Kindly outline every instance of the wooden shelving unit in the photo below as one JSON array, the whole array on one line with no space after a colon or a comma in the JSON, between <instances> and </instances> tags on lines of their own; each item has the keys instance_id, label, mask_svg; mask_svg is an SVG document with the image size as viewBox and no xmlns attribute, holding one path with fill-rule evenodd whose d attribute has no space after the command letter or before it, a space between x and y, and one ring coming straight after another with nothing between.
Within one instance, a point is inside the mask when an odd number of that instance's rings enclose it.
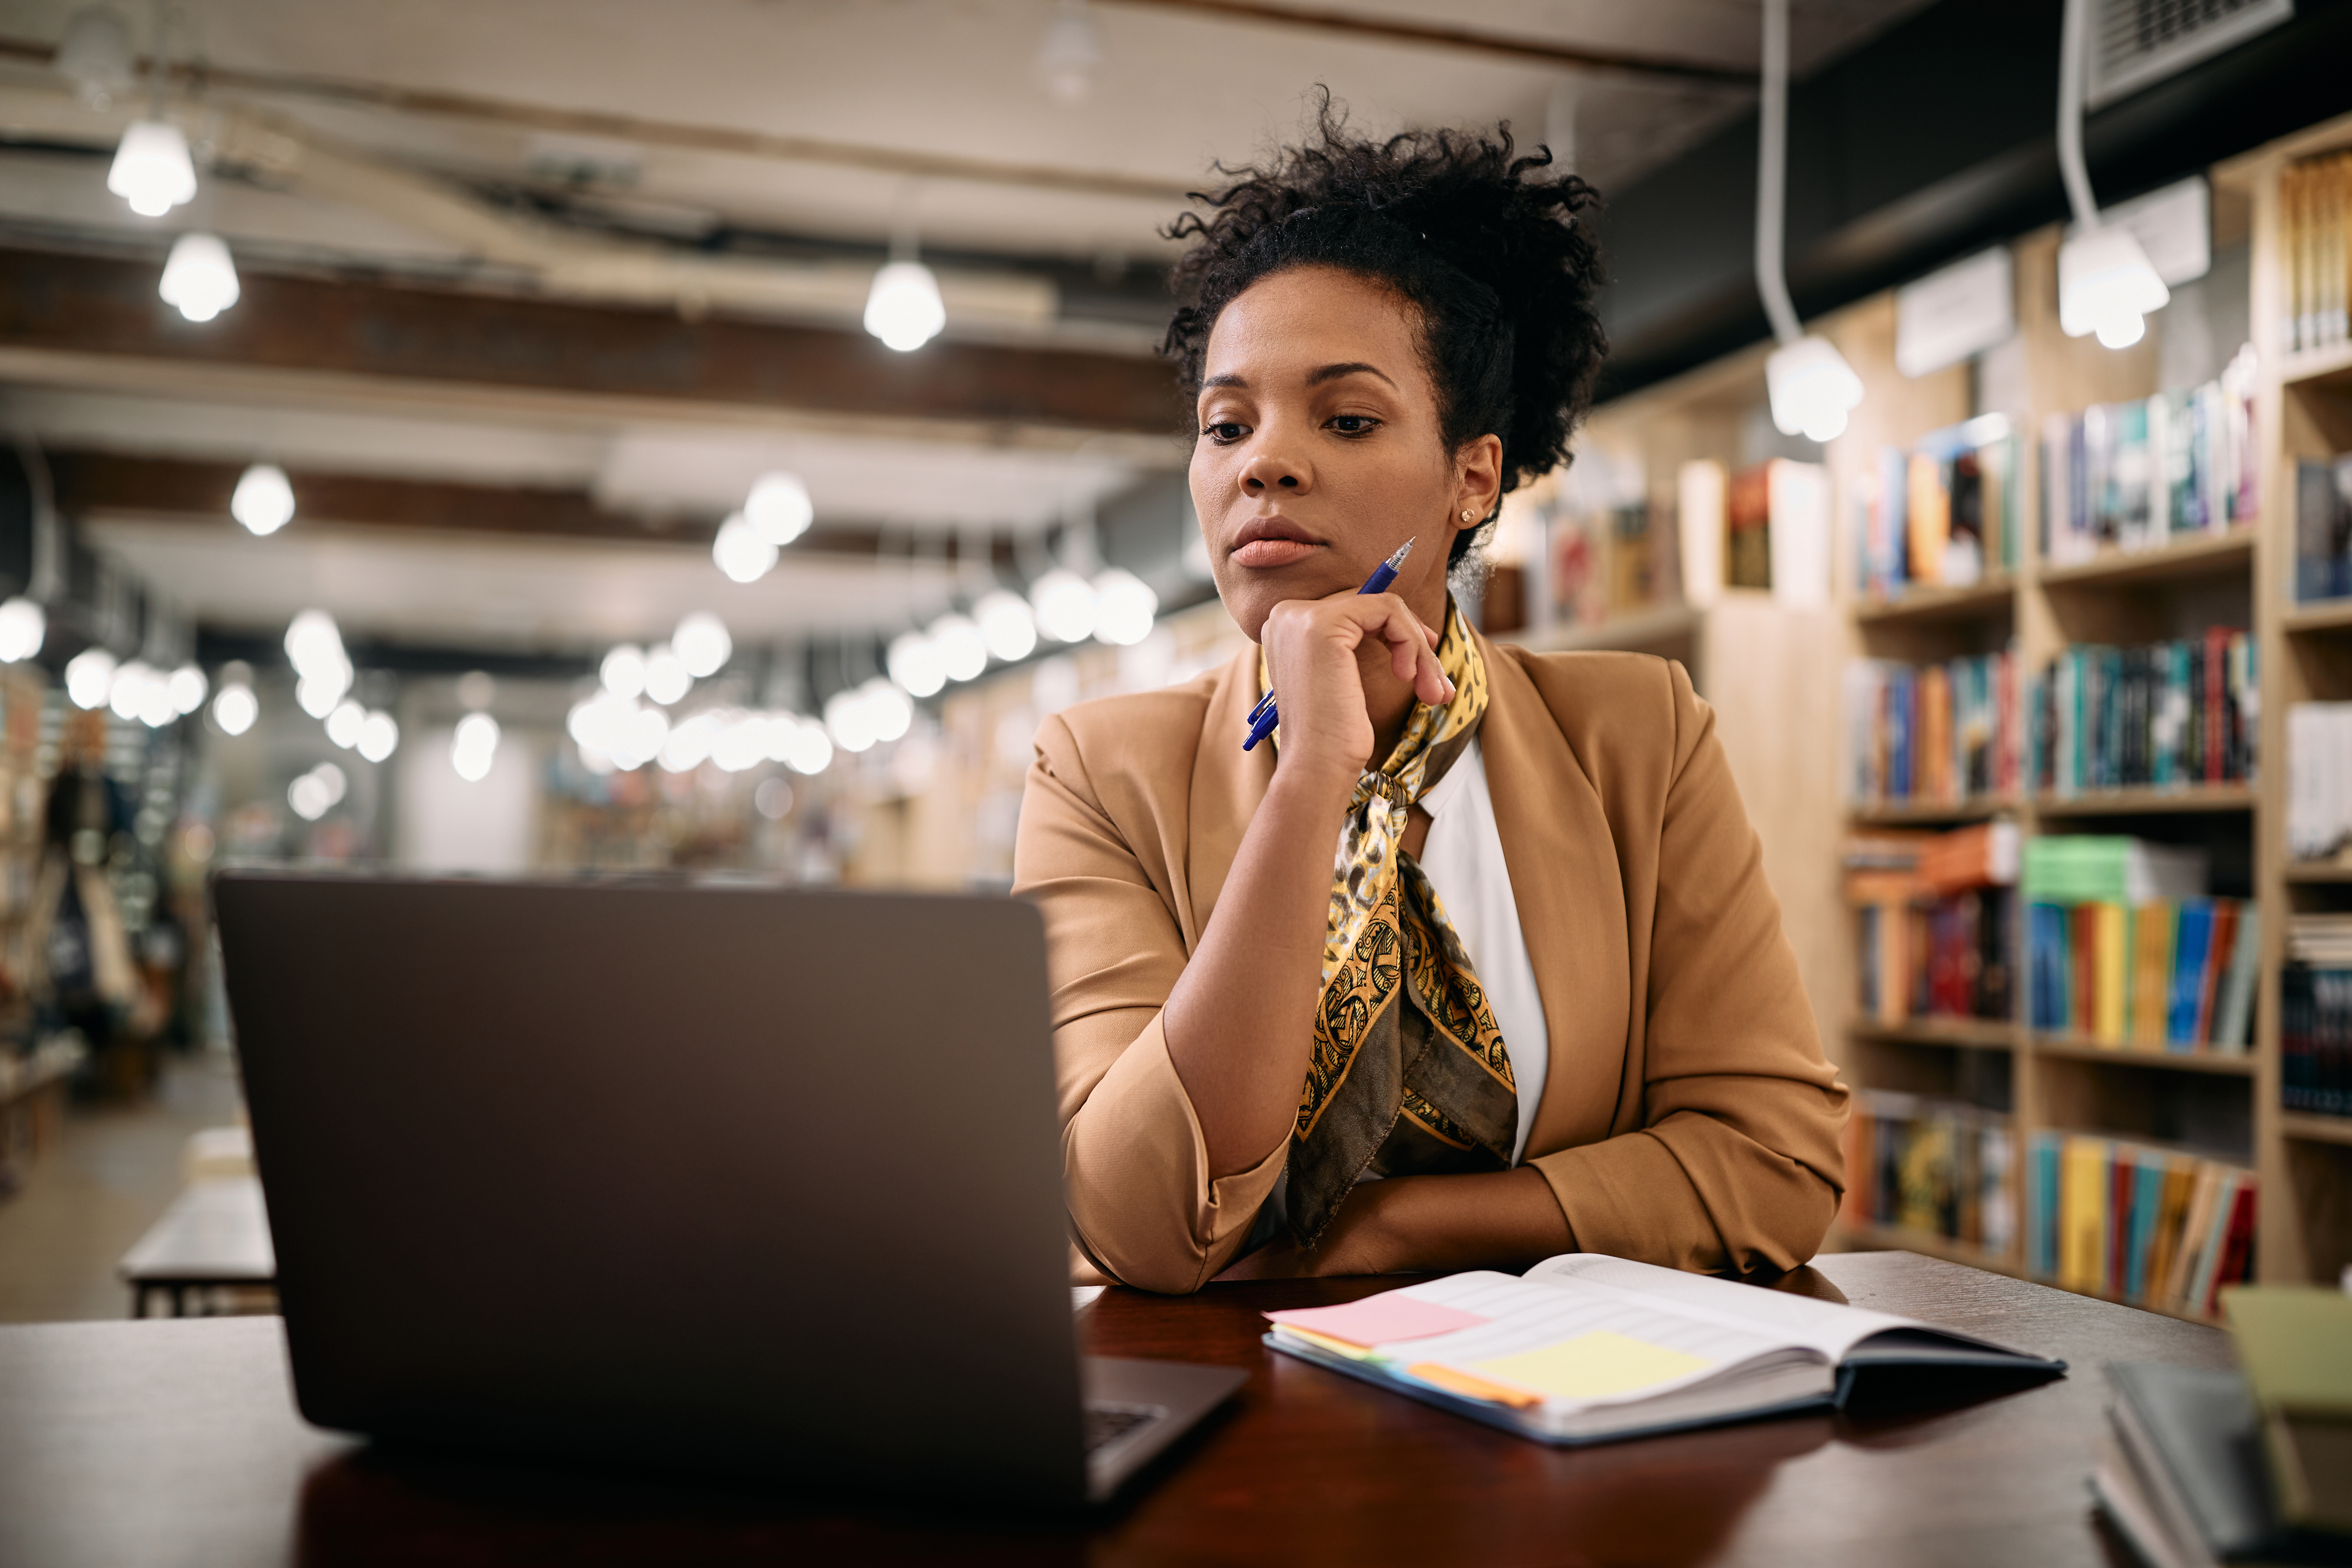
<instances>
[{"instance_id":1,"label":"wooden shelving unit","mask_svg":"<svg viewBox=\"0 0 2352 1568\"><path fill-rule=\"evenodd\" d=\"M2302 605L2290 601L2294 460L2352 450L2352 345L2290 357L2277 344L2282 308L2279 176L2290 160L2352 145L2352 117L2265 148L2213 171L2216 253L2247 246L2253 343L2264 372L2256 404L2263 510L2253 524L2062 563L2040 558L2042 424L2047 415L2149 395L2169 385L2162 314L2141 344L2119 353L2063 335L2056 320L2055 229L2014 244L2019 337L2000 357L1914 379L1895 371L1893 297L1867 300L1816 324L1863 376L1867 394L1844 436L1825 449L1835 497L1833 542L1845 655L1925 663L2011 648L2029 676L2071 644L2151 642L2218 624L2247 628L2255 639L2263 686L2256 777L2248 784L1844 807L1843 828L1937 827L2006 816L2026 832L2128 833L2212 848L2218 892L2252 897L2262 911L2263 972L2252 1043L2242 1055L2137 1050L2000 1022L1925 1020L1892 1026L1854 1018L1853 952L1841 953L1834 991L1814 993L1832 1050L1856 1085L1967 1099L2011 1115L2021 1169L2029 1135L2048 1129L2162 1142L2178 1136L2179 1107L2193 1105L2196 1152L2254 1168L2260 1180L2259 1277L2265 1281L2333 1280L2352 1255L2352 1120L2286 1113L2280 1107L2279 979L2288 916L2296 910L2352 909L2352 862L2291 865L2284 855L2285 711L2299 700L2352 698L2352 600ZM2015 568L1967 586L1926 588L1891 600L1862 597L1853 580L1855 497L1879 450L1988 413L2007 414L2020 437L2027 532ZM2021 1266L1945 1238L1869 1226L1847 1232L1850 1246L1905 1247L2011 1272ZM1757 813L1768 842L1782 825ZM1836 877L1833 851L1820 879Z\"/></svg>"}]
</instances>

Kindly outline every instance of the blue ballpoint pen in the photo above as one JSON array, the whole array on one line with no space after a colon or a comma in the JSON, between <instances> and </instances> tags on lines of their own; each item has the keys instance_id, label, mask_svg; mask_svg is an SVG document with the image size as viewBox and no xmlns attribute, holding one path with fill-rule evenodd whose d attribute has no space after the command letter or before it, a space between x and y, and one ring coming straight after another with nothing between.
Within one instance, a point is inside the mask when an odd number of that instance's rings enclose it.
<instances>
[{"instance_id":1,"label":"blue ballpoint pen","mask_svg":"<svg viewBox=\"0 0 2352 1568\"><path fill-rule=\"evenodd\" d=\"M1251 727L1241 749L1249 752L1277 727L1279 721L1274 695L1269 690L1252 710L1248 721ZM1384 593L1394 581L1399 570L1416 542L1413 538L1409 540L1376 568L1359 591L1360 595Z\"/></svg>"}]
</instances>

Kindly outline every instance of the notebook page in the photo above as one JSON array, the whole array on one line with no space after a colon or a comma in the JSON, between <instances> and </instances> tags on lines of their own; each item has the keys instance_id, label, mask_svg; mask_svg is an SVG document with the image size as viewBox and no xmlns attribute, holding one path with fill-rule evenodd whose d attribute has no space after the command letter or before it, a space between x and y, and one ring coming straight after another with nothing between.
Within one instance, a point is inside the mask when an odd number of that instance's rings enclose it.
<instances>
[{"instance_id":1,"label":"notebook page","mask_svg":"<svg viewBox=\"0 0 2352 1568\"><path fill-rule=\"evenodd\" d=\"M1685 1311L1809 1347L1836 1363L1862 1340L1888 1330L1907 1329L1949 1333L1898 1316L1602 1255L1571 1254L1552 1258L1528 1270L1526 1280L1570 1280L1641 1294Z\"/></svg>"},{"instance_id":2,"label":"notebook page","mask_svg":"<svg viewBox=\"0 0 2352 1568\"><path fill-rule=\"evenodd\" d=\"M1475 1372L1481 1363L1542 1350L1590 1333L1612 1333L1696 1358L1707 1364L1682 1376L1615 1395L1580 1401L1547 1400L1549 1406L1606 1405L1644 1399L1704 1382L1742 1363L1791 1350L1793 1342L1774 1339L1722 1321L1719 1314L1685 1313L1673 1305L1606 1287L1571 1291L1529 1284L1507 1275L1478 1270L1406 1289L1410 1295L1491 1319L1481 1326L1373 1347L1376 1353L1401 1363L1433 1362Z\"/></svg>"}]
</instances>

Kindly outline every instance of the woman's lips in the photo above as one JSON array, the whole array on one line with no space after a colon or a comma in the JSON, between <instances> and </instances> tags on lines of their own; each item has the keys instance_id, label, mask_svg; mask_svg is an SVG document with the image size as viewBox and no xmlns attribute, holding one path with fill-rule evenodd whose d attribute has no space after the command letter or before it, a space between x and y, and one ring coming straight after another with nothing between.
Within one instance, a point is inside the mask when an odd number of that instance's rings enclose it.
<instances>
[{"instance_id":1,"label":"woman's lips","mask_svg":"<svg viewBox=\"0 0 2352 1568\"><path fill-rule=\"evenodd\" d=\"M1244 567L1267 568L1286 566L1302 560L1318 552L1321 547L1315 543L1295 539L1268 537L1253 540L1240 546L1232 552L1231 559Z\"/></svg>"}]
</instances>

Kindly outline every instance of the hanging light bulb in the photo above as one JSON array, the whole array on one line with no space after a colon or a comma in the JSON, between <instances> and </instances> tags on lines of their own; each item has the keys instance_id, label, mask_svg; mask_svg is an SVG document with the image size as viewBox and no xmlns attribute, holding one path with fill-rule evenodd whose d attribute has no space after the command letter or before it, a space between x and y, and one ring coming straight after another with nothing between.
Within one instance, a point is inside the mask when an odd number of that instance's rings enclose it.
<instances>
[{"instance_id":1,"label":"hanging light bulb","mask_svg":"<svg viewBox=\"0 0 2352 1568\"><path fill-rule=\"evenodd\" d=\"M979 676L985 668L989 654L988 643L976 622L963 615L952 613L939 617L930 626L928 635L939 651L944 674L952 681L968 681Z\"/></svg>"},{"instance_id":2,"label":"hanging light bulb","mask_svg":"<svg viewBox=\"0 0 2352 1568\"><path fill-rule=\"evenodd\" d=\"M647 655L644 693L651 701L665 706L674 705L684 698L691 688L693 678L686 664L667 644L656 646Z\"/></svg>"},{"instance_id":3,"label":"hanging light bulb","mask_svg":"<svg viewBox=\"0 0 2352 1568\"><path fill-rule=\"evenodd\" d=\"M864 312L864 330L898 352L913 352L938 334L946 323L946 312L936 279L929 268L916 259L895 259L885 265L876 275Z\"/></svg>"},{"instance_id":4,"label":"hanging light bulb","mask_svg":"<svg viewBox=\"0 0 2352 1568\"><path fill-rule=\"evenodd\" d=\"M64 673L68 696L78 707L87 710L99 709L108 703L116 670L116 659L103 647L92 647L78 654L67 664Z\"/></svg>"},{"instance_id":5,"label":"hanging light bulb","mask_svg":"<svg viewBox=\"0 0 2352 1568\"><path fill-rule=\"evenodd\" d=\"M15 663L32 658L38 654L45 641L46 630L46 615L41 604L18 595L0 604L0 662Z\"/></svg>"},{"instance_id":6,"label":"hanging light bulb","mask_svg":"<svg viewBox=\"0 0 2352 1568\"><path fill-rule=\"evenodd\" d=\"M886 660L891 678L911 696L919 699L934 695L945 686L947 679L945 659L937 643L921 631L908 631L895 638L888 647Z\"/></svg>"},{"instance_id":7,"label":"hanging light bulb","mask_svg":"<svg viewBox=\"0 0 2352 1568\"><path fill-rule=\"evenodd\" d=\"M371 710L366 715L360 729L357 744L361 755L370 762L379 763L388 759L398 747L399 729L396 721L387 711Z\"/></svg>"},{"instance_id":8,"label":"hanging light bulb","mask_svg":"<svg viewBox=\"0 0 2352 1568\"><path fill-rule=\"evenodd\" d=\"M2168 305L2170 293L2137 237L2125 229L2104 226L2090 182L2081 141L2090 19L2085 0L2066 0L2063 17L2057 136L2060 168L2077 232L2062 243L2058 259L2061 327L2074 338L2095 333L2103 345L2117 350L2138 342L2145 334L2145 316Z\"/></svg>"},{"instance_id":9,"label":"hanging light bulb","mask_svg":"<svg viewBox=\"0 0 2352 1568\"><path fill-rule=\"evenodd\" d=\"M1044 574L1029 590L1038 626L1055 640L1066 643L1082 642L1094 634L1097 610L1096 595L1091 584L1073 572L1058 566Z\"/></svg>"},{"instance_id":10,"label":"hanging light bulb","mask_svg":"<svg viewBox=\"0 0 2352 1568\"><path fill-rule=\"evenodd\" d=\"M600 679L604 689L616 697L633 700L644 693L647 670L646 658L644 650L632 644L621 644L608 652L600 666Z\"/></svg>"},{"instance_id":11,"label":"hanging light bulb","mask_svg":"<svg viewBox=\"0 0 2352 1568\"><path fill-rule=\"evenodd\" d=\"M782 761L795 772L808 777L823 773L830 766L834 757L835 748L824 726L818 721L793 717L793 732L785 743Z\"/></svg>"},{"instance_id":12,"label":"hanging light bulb","mask_svg":"<svg viewBox=\"0 0 2352 1568\"><path fill-rule=\"evenodd\" d=\"M194 232L182 235L172 248L160 281L160 298L175 307L190 322L206 322L235 304L240 297L240 286L229 250L223 241L210 233Z\"/></svg>"},{"instance_id":13,"label":"hanging light bulb","mask_svg":"<svg viewBox=\"0 0 2352 1568\"><path fill-rule=\"evenodd\" d=\"M1001 589L985 594L974 606L974 616L990 656L1009 663L1025 658L1036 647L1035 623L1028 605L1020 598Z\"/></svg>"},{"instance_id":14,"label":"hanging light bulb","mask_svg":"<svg viewBox=\"0 0 2352 1568\"><path fill-rule=\"evenodd\" d=\"M145 704L149 684L158 679L156 672L142 661L134 659L117 667L109 687L108 705L118 717L126 721L137 719Z\"/></svg>"},{"instance_id":15,"label":"hanging light bulb","mask_svg":"<svg viewBox=\"0 0 2352 1568\"><path fill-rule=\"evenodd\" d=\"M740 512L730 515L717 532L712 550L714 562L730 580L744 584L759 580L775 566L779 554L777 546L761 536L744 515Z\"/></svg>"},{"instance_id":16,"label":"hanging light bulb","mask_svg":"<svg viewBox=\"0 0 2352 1568\"><path fill-rule=\"evenodd\" d=\"M1151 633L1158 606L1157 594L1139 578L1123 569L1113 566L1097 574L1092 583L1097 605L1094 636L1103 643L1124 647L1139 643Z\"/></svg>"},{"instance_id":17,"label":"hanging light bulb","mask_svg":"<svg viewBox=\"0 0 2352 1568\"><path fill-rule=\"evenodd\" d=\"M478 782L488 776L493 766L500 737L500 730L495 719L486 712L468 712L457 722L453 737L451 753L452 767L467 782Z\"/></svg>"},{"instance_id":18,"label":"hanging light bulb","mask_svg":"<svg viewBox=\"0 0 2352 1568\"><path fill-rule=\"evenodd\" d=\"M135 213L155 218L193 199L198 188L186 139L176 126L160 121L143 120L131 122L125 130L108 175L107 189L126 200Z\"/></svg>"},{"instance_id":19,"label":"hanging light bulb","mask_svg":"<svg viewBox=\"0 0 2352 1568\"><path fill-rule=\"evenodd\" d=\"M241 735L253 726L258 716L258 701L250 688L243 683L224 684L212 704L213 720L225 733L233 737Z\"/></svg>"},{"instance_id":20,"label":"hanging light bulb","mask_svg":"<svg viewBox=\"0 0 2352 1568\"><path fill-rule=\"evenodd\" d=\"M230 503L231 517L257 536L269 536L290 521L296 510L295 498L286 473L275 464L255 463L241 474Z\"/></svg>"},{"instance_id":21,"label":"hanging light bulb","mask_svg":"<svg viewBox=\"0 0 2352 1568\"><path fill-rule=\"evenodd\" d=\"M824 727L835 747L852 753L860 753L871 748L877 740L873 715L869 712L862 689L850 689L835 693L825 703L824 712Z\"/></svg>"},{"instance_id":22,"label":"hanging light bulb","mask_svg":"<svg viewBox=\"0 0 2352 1568\"><path fill-rule=\"evenodd\" d=\"M331 710L324 723L328 739L339 748L348 750L356 747L366 721L367 710L356 701L346 700Z\"/></svg>"},{"instance_id":23,"label":"hanging light bulb","mask_svg":"<svg viewBox=\"0 0 2352 1568\"><path fill-rule=\"evenodd\" d=\"M814 519L813 500L803 482L795 475L773 470L760 477L751 487L741 512L760 538L779 548L788 545L806 531Z\"/></svg>"},{"instance_id":24,"label":"hanging light bulb","mask_svg":"<svg viewBox=\"0 0 2352 1568\"><path fill-rule=\"evenodd\" d=\"M2169 292L2135 235L2120 226L2100 226L2063 241L2058 258L2061 324L2067 336L2075 337L2095 333L2103 345L2118 350L2139 342L2145 333L2145 317L2168 304Z\"/></svg>"},{"instance_id":25,"label":"hanging light bulb","mask_svg":"<svg viewBox=\"0 0 2352 1568\"><path fill-rule=\"evenodd\" d=\"M913 708L906 694L887 678L877 676L864 683L858 689L864 703L867 721L877 742L898 741L906 734L912 722Z\"/></svg>"},{"instance_id":26,"label":"hanging light bulb","mask_svg":"<svg viewBox=\"0 0 2352 1568\"><path fill-rule=\"evenodd\" d=\"M1862 402L1863 383L1833 344L1817 335L1806 335L1774 351L1768 358L1766 369L1769 404L1775 426L1785 435L1801 435L1810 440L1824 443L1843 433L1851 411Z\"/></svg>"},{"instance_id":27,"label":"hanging light bulb","mask_svg":"<svg viewBox=\"0 0 2352 1568\"><path fill-rule=\"evenodd\" d=\"M707 678L724 667L732 652L731 639L723 622L717 616L698 610L681 618L669 644L691 677L698 679Z\"/></svg>"},{"instance_id":28,"label":"hanging light bulb","mask_svg":"<svg viewBox=\"0 0 2352 1568\"><path fill-rule=\"evenodd\" d=\"M1034 61L1034 72L1041 86L1058 102L1074 106L1090 96L1103 57L1087 0L1062 0L1045 31Z\"/></svg>"},{"instance_id":29,"label":"hanging light bulb","mask_svg":"<svg viewBox=\"0 0 2352 1568\"><path fill-rule=\"evenodd\" d=\"M51 63L58 72L73 81L84 103L101 112L110 107L114 99L128 90L136 78L134 55L129 27L120 14L102 5L82 8L71 17Z\"/></svg>"},{"instance_id":30,"label":"hanging light bulb","mask_svg":"<svg viewBox=\"0 0 2352 1568\"><path fill-rule=\"evenodd\" d=\"M194 713L203 706L209 684L202 669L191 661L179 667L168 677L167 690L176 714L184 716Z\"/></svg>"}]
</instances>

